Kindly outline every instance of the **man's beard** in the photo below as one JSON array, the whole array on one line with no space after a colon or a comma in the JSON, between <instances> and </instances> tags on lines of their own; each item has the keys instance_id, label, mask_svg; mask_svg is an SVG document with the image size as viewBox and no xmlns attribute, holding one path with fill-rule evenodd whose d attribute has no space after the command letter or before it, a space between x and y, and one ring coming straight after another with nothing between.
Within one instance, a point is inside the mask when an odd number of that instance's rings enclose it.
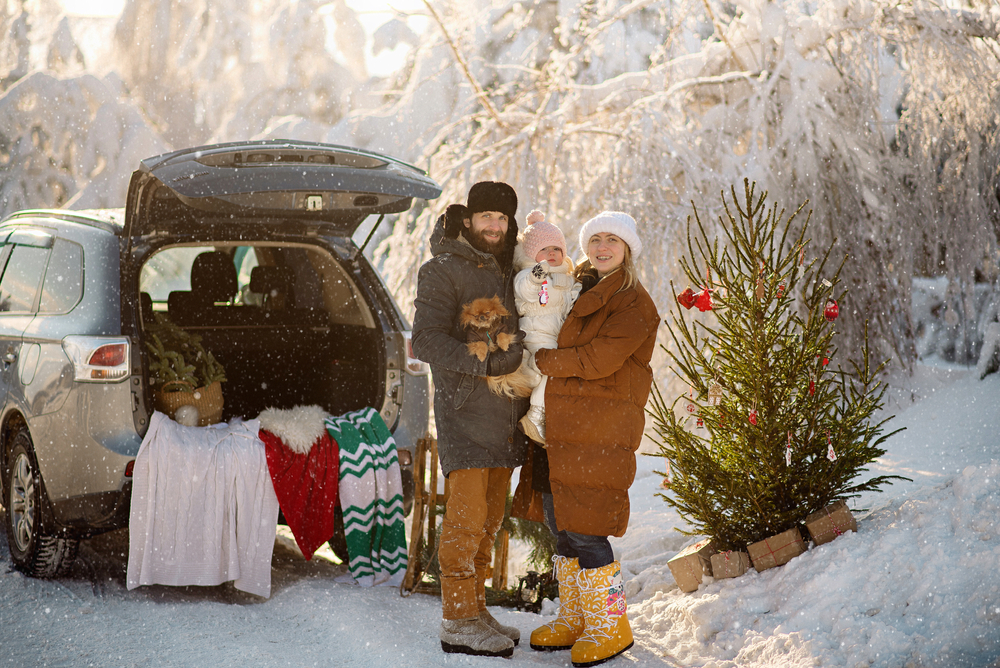
<instances>
[{"instance_id":1,"label":"man's beard","mask_svg":"<svg viewBox=\"0 0 1000 668\"><path fill-rule=\"evenodd\" d=\"M486 239L482 232L475 232L470 228L466 228L463 233L471 246L479 251L492 254L498 257L502 255L504 248L506 239L506 235L502 235L496 242L492 242Z\"/></svg>"}]
</instances>

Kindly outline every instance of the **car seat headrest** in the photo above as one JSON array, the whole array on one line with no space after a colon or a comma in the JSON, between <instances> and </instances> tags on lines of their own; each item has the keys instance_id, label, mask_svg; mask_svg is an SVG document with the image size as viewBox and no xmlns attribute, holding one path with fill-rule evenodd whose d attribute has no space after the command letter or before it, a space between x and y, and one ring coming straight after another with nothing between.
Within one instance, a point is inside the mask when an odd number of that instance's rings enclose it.
<instances>
[{"instance_id":1,"label":"car seat headrest","mask_svg":"<svg viewBox=\"0 0 1000 668\"><path fill-rule=\"evenodd\" d=\"M278 295L289 296L294 277L291 269L287 267L269 266L257 266L252 269L249 288L251 292L262 294L266 296L274 296Z\"/></svg>"},{"instance_id":2,"label":"car seat headrest","mask_svg":"<svg viewBox=\"0 0 1000 668\"><path fill-rule=\"evenodd\" d=\"M191 272L191 291L201 299L210 302L228 302L236 295L238 288L238 281L236 269L232 259L228 254L216 251L201 253L195 258Z\"/></svg>"}]
</instances>

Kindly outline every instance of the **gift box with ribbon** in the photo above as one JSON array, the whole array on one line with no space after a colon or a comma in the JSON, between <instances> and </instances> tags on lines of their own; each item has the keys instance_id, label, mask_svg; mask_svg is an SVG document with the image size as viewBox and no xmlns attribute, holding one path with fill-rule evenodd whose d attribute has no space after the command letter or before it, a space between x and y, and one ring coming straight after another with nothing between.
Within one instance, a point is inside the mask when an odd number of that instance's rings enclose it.
<instances>
[{"instance_id":1,"label":"gift box with ribbon","mask_svg":"<svg viewBox=\"0 0 1000 668\"><path fill-rule=\"evenodd\" d=\"M746 552L738 551L724 551L711 555L711 564L713 577L717 579L726 578L734 578L742 575L747 572L750 566L750 560L749 556Z\"/></svg>"},{"instance_id":2,"label":"gift box with ribbon","mask_svg":"<svg viewBox=\"0 0 1000 668\"><path fill-rule=\"evenodd\" d=\"M712 576L711 557L717 550L711 539L705 539L685 548L675 556L668 561L668 565L679 588L684 592L693 592L699 587L705 575Z\"/></svg>"},{"instance_id":3,"label":"gift box with ribbon","mask_svg":"<svg viewBox=\"0 0 1000 668\"><path fill-rule=\"evenodd\" d=\"M749 545L748 551L754 567L759 572L773 567L782 565L807 550L798 527L793 528L781 533Z\"/></svg>"},{"instance_id":4,"label":"gift box with ribbon","mask_svg":"<svg viewBox=\"0 0 1000 668\"><path fill-rule=\"evenodd\" d=\"M831 541L849 531L857 532L857 523L849 508L844 500L840 500L806 517L805 523L814 542L817 546Z\"/></svg>"}]
</instances>

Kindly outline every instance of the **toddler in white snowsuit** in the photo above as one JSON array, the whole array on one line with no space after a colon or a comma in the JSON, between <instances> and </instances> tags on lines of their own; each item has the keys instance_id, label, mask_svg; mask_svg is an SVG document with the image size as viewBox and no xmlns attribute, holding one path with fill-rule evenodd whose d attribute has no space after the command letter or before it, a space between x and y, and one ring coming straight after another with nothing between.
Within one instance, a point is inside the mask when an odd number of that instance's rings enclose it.
<instances>
[{"instance_id":1,"label":"toddler in white snowsuit","mask_svg":"<svg viewBox=\"0 0 1000 668\"><path fill-rule=\"evenodd\" d=\"M533 440L544 444L545 434L544 394L547 379L539 373L534 363L534 353L541 348L556 348L558 334L581 289L581 285L573 276L573 261L567 256L565 237L556 226L544 220L544 214L536 210L527 216L528 225L515 249L514 266L517 273L514 279L515 303L520 316L519 326L524 332L525 360L523 366L534 379L536 384L530 398L530 408L519 424L526 435Z\"/></svg>"}]
</instances>

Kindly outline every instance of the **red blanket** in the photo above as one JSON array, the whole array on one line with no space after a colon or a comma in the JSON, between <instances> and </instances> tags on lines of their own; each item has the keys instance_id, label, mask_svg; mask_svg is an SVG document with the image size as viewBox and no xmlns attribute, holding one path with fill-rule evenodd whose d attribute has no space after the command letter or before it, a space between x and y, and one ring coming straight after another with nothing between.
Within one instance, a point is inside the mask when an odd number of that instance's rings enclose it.
<instances>
[{"instance_id":1,"label":"red blanket","mask_svg":"<svg viewBox=\"0 0 1000 668\"><path fill-rule=\"evenodd\" d=\"M287 447L279 437L266 430L260 430L259 435L266 447L266 458L274 489L284 518L305 558L309 560L320 546L334 535L334 517L338 502L339 466L339 450L337 442L326 433L314 442L308 455L296 453Z\"/></svg>"}]
</instances>

